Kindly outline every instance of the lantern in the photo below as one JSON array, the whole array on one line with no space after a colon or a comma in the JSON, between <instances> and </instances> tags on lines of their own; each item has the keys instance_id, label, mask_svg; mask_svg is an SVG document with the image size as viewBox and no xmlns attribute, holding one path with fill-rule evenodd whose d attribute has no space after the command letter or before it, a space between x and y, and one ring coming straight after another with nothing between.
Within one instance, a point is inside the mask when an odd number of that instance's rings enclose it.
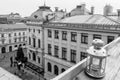
<instances>
[{"instance_id":1,"label":"lantern","mask_svg":"<svg viewBox=\"0 0 120 80\"><path fill-rule=\"evenodd\" d=\"M102 48L104 44L104 42L103 41L99 39L95 39L94 41L93 39L92 45L87 51L88 55L86 65L87 65L85 71L86 74L92 77L97 78L103 78L105 75L105 71L106 61L107 53L106 55L106 50L103 48Z\"/></svg>"}]
</instances>

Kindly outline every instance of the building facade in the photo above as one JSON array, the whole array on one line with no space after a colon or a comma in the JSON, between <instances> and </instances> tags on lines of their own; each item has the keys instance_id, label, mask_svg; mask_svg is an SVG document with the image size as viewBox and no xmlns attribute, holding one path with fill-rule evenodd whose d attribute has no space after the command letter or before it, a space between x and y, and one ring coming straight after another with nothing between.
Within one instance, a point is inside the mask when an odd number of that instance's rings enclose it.
<instances>
[{"instance_id":1,"label":"building facade","mask_svg":"<svg viewBox=\"0 0 120 80\"><path fill-rule=\"evenodd\" d=\"M26 48L27 35L26 37L27 33L26 31L27 27L25 24L21 23L17 23L15 24L0 24L0 52L1 54L14 51L15 50L20 46L23 46L21 47Z\"/></svg>"},{"instance_id":2,"label":"building facade","mask_svg":"<svg viewBox=\"0 0 120 80\"><path fill-rule=\"evenodd\" d=\"M92 45L93 38L94 39L101 39L107 44L114 40L115 39L120 35L119 30L120 23L105 16L96 14L91 14L93 12L93 6L91 12L86 12L90 14L86 14L79 15L75 12L73 16L66 17L65 15L61 16L65 18L59 18L59 20L54 17L56 17L55 14L58 10L56 8L56 12L52 12L49 6L43 5L45 6L40 6L38 10L33 13L28 19L29 19L26 23L27 27L28 25L27 34L28 32L27 39L27 51L28 61L35 65L40 67L40 69L42 68L44 76L43 77L48 80L49 80L60 74L77 63L81 61L87 57L86 50L88 47ZM84 7L85 7L85 5L81 5ZM80 6L77 7L81 8Z\"/></svg>"},{"instance_id":3,"label":"building facade","mask_svg":"<svg viewBox=\"0 0 120 80\"><path fill-rule=\"evenodd\" d=\"M120 27L119 29L120 24L119 23L101 15L78 15L80 16L75 16L63 19L64 20L49 22L51 23L46 24L44 28L44 41L45 51L44 49L45 57L44 55L45 63L45 75L44 77L48 80L49 80L60 74L80 61L87 57L86 51L88 47L92 45L93 38L94 39L102 39L105 43L106 44L110 43L112 41L118 37L120 33L119 34Z\"/></svg>"}]
</instances>

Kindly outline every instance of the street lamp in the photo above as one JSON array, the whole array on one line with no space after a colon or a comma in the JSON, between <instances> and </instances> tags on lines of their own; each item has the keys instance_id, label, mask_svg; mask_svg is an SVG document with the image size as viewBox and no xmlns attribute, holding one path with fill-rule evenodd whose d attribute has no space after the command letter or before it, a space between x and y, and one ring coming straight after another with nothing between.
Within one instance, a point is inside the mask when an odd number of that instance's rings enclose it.
<instances>
[{"instance_id":1,"label":"street lamp","mask_svg":"<svg viewBox=\"0 0 120 80\"><path fill-rule=\"evenodd\" d=\"M87 64L85 71L86 74L94 78L103 78L105 75L105 71L106 61L107 53L106 55L106 50L103 48L102 48L104 44L104 42L103 41L99 39L95 39L94 41L93 39L92 45L87 51L88 55L86 64Z\"/></svg>"}]
</instances>

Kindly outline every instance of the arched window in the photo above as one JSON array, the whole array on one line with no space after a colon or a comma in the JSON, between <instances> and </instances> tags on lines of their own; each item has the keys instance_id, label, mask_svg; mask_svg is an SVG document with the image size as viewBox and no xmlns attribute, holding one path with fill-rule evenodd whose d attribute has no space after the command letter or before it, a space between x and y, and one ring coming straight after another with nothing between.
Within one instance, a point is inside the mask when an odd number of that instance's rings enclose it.
<instances>
[{"instance_id":1,"label":"arched window","mask_svg":"<svg viewBox=\"0 0 120 80\"><path fill-rule=\"evenodd\" d=\"M63 67L61 70L61 73L65 71L65 69Z\"/></svg>"},{"instance_id":2,"label":"arched window","mask_svg":"<svg viewBox=\"0 0 120 80\"><path fill-rule=\"evenodd\" d=\"M57 66L55 64L54 69L54 74L57 75L58 75L58 73L59 71Z\"/></svg>"},{"instance_id":3,"label":"arched window","mask_svg":"<svg viewBox=\"0 0 120 80\"><path fill-rule=\"evenodd\" d=\"M23 44L19 44L20 48L22 45Z\"/></svg>"},{"instance_id":4,"label":"arched window","mask_svg":"<svg viewBox=\"0 0 120 80\"><path fill-rule=\"evenodd\" d=\"M13 51L12 50L12 46L9 46L9 52Z\"/></svg>"},{"instance_id":5,"label":"arched window","mask_svg":"<svg viewBox=\"0 0 120 80\"><path fill-rule=\"evenodd\" d=\"M33 51L33 60L36 61L36 55Z\"/></svg>"},{"instance_id":6,"label":"arched window","mask_svg":"<svg viewBox=\"0 0 120 80\"><path fill-rule=\"evenodd\" d=\"M6 51L5 47L2 47L2 53L6 53Z\"/></svg>"},{"instance_id":7,"label":"arched window","mask_svg":"<svg viewBox=\"0 0 120 80\"><path fill-rule=\"evenodd\" d=\"M48 61L48 68L47 68L50 73L52 71L52 67L50 63Z\"/></svg>"}]
</instances>

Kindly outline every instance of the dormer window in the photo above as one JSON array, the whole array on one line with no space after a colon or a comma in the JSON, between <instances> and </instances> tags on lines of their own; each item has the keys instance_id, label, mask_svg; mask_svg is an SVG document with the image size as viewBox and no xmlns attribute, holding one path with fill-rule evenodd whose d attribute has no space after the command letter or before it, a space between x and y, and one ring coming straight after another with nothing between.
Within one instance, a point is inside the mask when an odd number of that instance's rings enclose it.
<instances>
[{"instance_id":1,"label":"dormer window","mask_svg":"<svg viewBox=\"0 0 120 80\"><path fill-rule=\"evenodd\" d=\"M34 18L38 18L38 16L36 15L34 15Z\"/></svg>"}]
</instances>

